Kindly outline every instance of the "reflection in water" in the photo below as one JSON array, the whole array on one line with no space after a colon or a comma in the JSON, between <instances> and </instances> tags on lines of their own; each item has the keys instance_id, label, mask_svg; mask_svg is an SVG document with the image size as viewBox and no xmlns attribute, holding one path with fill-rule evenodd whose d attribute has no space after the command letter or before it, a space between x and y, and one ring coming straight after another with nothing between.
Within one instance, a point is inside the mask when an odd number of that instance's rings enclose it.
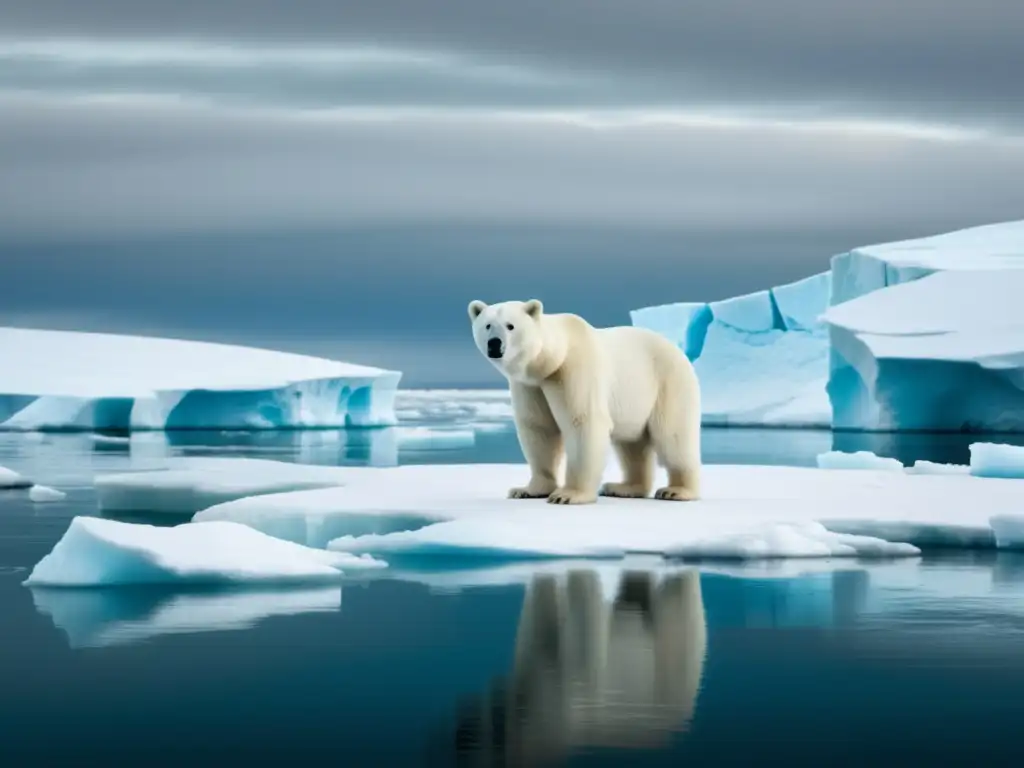
<instances>
[{"instance_id":1,"label":"reflection in water","mask_svg":"<svg viewBox=\"0 0 1024 768\"><path fill-rule=\"evenodd\" d=\"M62 589L32 588L33 599L37 610L50 616L55 625L65 633L72 648L100 647L131 644L170 634L247 629L272 616L340 610L341 586L264 591L207 590L182 592L148 587L105 589Z\"/></svg>"},{"instance_id":2,"label":"reflection in water","mask_svg":"<svg viewBox=\"0 0 1024 768\"><path fill-rule=\"evenodd\" d=\"M459 758L467 764L530 765L562 760L575 750L591 747L652 748L665 746L673 734L686 729L693 715L705 659L707 630L699 573L692 571L662 576L647 572L625 572L611 603L604 598L598 573L589 570L570 572L564 581L552 575L537 575L527 587L517 632L513 668L506 686L496 686L486 701L470 703L460 715L455 736Z\"/></svg>"}]
</instances>

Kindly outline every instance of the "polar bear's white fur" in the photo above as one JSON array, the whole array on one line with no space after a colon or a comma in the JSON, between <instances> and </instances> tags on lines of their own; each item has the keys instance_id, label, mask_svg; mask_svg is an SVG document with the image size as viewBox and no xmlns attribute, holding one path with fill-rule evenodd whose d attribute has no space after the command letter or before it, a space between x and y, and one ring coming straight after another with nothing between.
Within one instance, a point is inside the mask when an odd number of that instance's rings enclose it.
<instances>
[{"instance_id":1,"label":"polar bear's white fur","mask_svg":"<svg viewBox=\"0 0 1024 768\"><path fill-rule=\"evenodd\" d=\"M635 498L649 496L653 483L655 456L668 471L668 485L655 493L655 498L682 501L700 498L700 388L694 369L685 354L665 338L649 330L629 326L597 329L574 314L545 314L540 300L487 304L475 300L467 306L477 347L508 380L518 437L532 474L527 486L510 490L510 498L547 498L550 503L569 504L593 503L600 495ZM609 440L616 450L624 475L622 482L601 484ZM564 453L566 461L565 483L559 488L556 475Z\"/></svg>"}]
</instances>

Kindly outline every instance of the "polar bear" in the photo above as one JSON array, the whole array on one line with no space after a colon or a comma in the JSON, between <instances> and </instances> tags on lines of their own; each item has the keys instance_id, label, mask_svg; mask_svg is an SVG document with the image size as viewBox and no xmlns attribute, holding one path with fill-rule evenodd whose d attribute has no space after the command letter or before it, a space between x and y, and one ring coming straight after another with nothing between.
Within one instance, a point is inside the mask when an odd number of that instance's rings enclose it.
<instances>
[{"instance_id":1,"label":"polar bear","mask_svg":"<svg viewBox=\"0 0 1024 768\"><path fill-rule=\"evenodd\" d=\"M544 498L555 504L593 504L599 495L634 498L646 497L652 491L655 456L668 471L668 485L654 493L657 499L684 501L699 499L701 462L700 431L701 406L699 382L690 360L673 343L649 330L629 326L598 329L574 314L545 314L542 303L537 299L488 305L476 299L467 306L477 348L508 379L517 434L532 474L527 486L510 490L509 498ZM624 474L622 482L599 485L605 468L608 442L613 444ZM565 483L559 488L556 476L563 454L566 459Z\"/></svg>"}]
</instances>

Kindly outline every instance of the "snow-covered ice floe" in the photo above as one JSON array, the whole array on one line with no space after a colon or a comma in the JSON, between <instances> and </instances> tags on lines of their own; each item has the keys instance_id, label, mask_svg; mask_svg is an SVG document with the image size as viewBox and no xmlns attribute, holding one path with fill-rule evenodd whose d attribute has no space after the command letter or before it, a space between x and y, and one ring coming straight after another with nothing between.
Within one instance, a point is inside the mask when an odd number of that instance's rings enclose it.
<instances>
[{"instance_id":1,"label":"snow-covered ice floe","mask_svg":"<svg viewBox=\"0 0 1024 768\"><path fill-rule=\"evenodd\" d=\"M101 510L109 514L140 512L176 515L190 515L203 508L223 502L261 494L331 487L343 484L350 470L344 467L308 465L262 459L215 457L183 457L166 459L164 468L97 476L95 485Z\"/></svg>"},{"instance_id":2,"label":"snow-covered ice floe","mask_svg":"<svg viewBox=\"0 0 1024 768\"><path fill-rule=\"evenodd\" d=\"M1024 513L1024 483L959 474L930 474L869 470L855 471L792 467L706 465L702 501L689 503L603 498L593 505L559 507L540 500L507 500L504 489L525 483L528 471L523 465L436 465L375 469L351 468L346 487L250 497L197 512L196 521L232 520L291 541L341 551L378 554L387 559L397 555L506 559L558 557L619 557L628 553L652 553L699 558L747 558L916 555L922 547L942 546L995 547L991 517ZM615 478L619 470L611 469L606 478Z\"/></svg>"},{"instance_id":3,"label":"snow-covered ice floe","mask_svg":"<svg viewBox=\"0 0 1024 768\"><path fill-rule=\"evenodd\" d=\"M372 558L310 548L268 536L248 526L230 522L188 523L173 527L160 527L87 517L74 517L64 535L49 553L34 567L24 584L42 587L96 587L150 584L178 585L283 584L338 581L345 570L382 567L386 564Z\"/></svg>"},{"instance_id":4,"label":"snow-covered ice floe","mask_svg":"<svg viewBox=\"0 0 1024 768\"><path fill-rule=\"evenodd\" d=\"M0 490L9 489L18 489L29 488L33 483L29 480L18 473L0 465Z\"/></svg>"},{"instance_id":5,"label":"snow-covered ice floe","mask_svg":"<svg viewBox=\"0 0 1024 768\"><path fill-rule=\"evenodd\" d=\"M210 429L260 429L318 427L377 426L395 424L394 395L402 373L314 357L238 346L145 337L0 327L0 428L12 430L126 430L199 428Z\"/></svg>"},{"instance_id":6,"label":"snow-covered ice floe","mask_svg":"<svg viewBox=\"0 0 1024 768\"><path fill-rule=\"evenodd\" d=\"M1024 220L979 227L918 239L858 248L831 258L830 270L795 283L718 302L676 304L638 309L631 313L632 322L666 335L691 356L705 389L704 420L706 424L821 426L855 430L1024 431L1024 311L1018 297L1024 294Z\"/></svg>"},{"instance_id":7,"label":"snow-covered ice floe","mask_svg":"<svg viewBox=\"0 0 1024 768\"><path fill-rule=\"evenodd\" d=\"M136 643L171 634L240 630L251 628L267 618L308 613L339 611L342 599L342 587L337 584L272 589L266 588L228 589L191 591L171 590L92 589L82 590L32 588L32 597L38 611L49 616L55 626L64 632L71 648L106 647Z\"/></svg>"}]
</instances>

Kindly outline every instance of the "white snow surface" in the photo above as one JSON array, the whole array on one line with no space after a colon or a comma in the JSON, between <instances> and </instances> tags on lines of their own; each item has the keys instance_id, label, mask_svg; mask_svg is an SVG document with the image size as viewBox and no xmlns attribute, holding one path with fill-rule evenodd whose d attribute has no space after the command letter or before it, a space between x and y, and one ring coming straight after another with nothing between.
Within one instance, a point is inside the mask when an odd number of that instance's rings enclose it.
<instances>
[{"instance_id":1,"label":"white snow surface","mask_svg":"<svg viewBox=\"0 0 1024 768\"><path fill-rule=\"evenodd\" d=\"M525 483L529 470L523 465L412 465L393 468L350 468L345 487L267 495L228 502L196 513L195 521L228 520L244 523L274 536L315 547L374 554L436 555L484 558L619 557L627 553L653 553L722 558L869 556L901 556L917 554L920 547L943 546L994 547L995 543L990 517L1024 512L1024 482L981 478L959 473L925 474L887 470L854 471L793 467L706 465L702 500L690 503L602 498L594 505L556 506L541 500L504 499L507 488ZM611 465L605 479L616 479L619 470Z\"/></svg>"},{"instance_id":2,"label":"white snow surface","mask_svg":"<svg viewBox=\"0 0 1024 768\"><path fill-rule=\"evenodd\" d=\"M221 344L149 337L0 327L0 428L14 430L83 429L171 429L176 428L243 429L392 425L394 395L401 373L297 354Z\"/></svg>"},{"instance_id":3,"label":"white snow surface","mask_svg":"<svg viewBox=\"0 0 1024 768\"><path fill-rule=\"evenodd\" d=\"M34 567L25 584L31 586L60 587L93 587L144 584L206 585L247 584L279 584L336 581L343 575L342 568L358 569L385 566L381 561L311 548L271 537L248 526L230 522L190 523L172 527L161 527L88 517L74 517L64 535L49 553Z\"/></svg>"},{"instance_id":4,"label":"white snow surface","mask_svg":"<svg viewBox=\"0 0 1024 768\"><path fill-rule=\"evenodd\" d=\"M97 476L95 483L100 508L107 513L143 512L176 515L190 515L203 508L223 502L262 494L330 487L343 484L349 470L343 467L299 464L265 459L213 457L176 457L167 459L163 468Z\"/></svg>"},{"instance_id":5,"label":"white snow surface","mask_svg":"<svg viewBox=\"0 0 1024 768\"><path fill-rule=\"evenodd\" d=\"M9 489L29 488L33 483L20 474L0 465L0 490Z\"/></svg>"}]
</instances>

